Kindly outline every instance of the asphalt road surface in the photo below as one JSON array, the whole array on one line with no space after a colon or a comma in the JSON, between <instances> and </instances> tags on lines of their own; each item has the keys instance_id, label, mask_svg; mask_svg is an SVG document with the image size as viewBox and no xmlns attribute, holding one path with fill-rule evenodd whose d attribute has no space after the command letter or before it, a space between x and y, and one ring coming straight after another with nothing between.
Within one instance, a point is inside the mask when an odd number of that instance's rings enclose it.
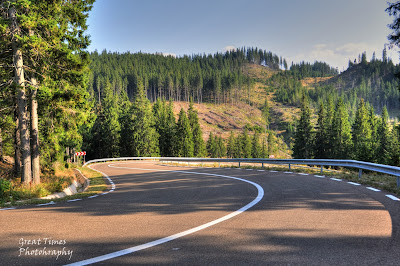
<instances>
[{"instance_id":1,"label":"asphalt road surface","mask_svg":"<svg viewBox=\"0 0 400 266\"><path fill-rule=\"evenodd\" d=\"M108 175L113 182L108 185L111 192L91 198L42 206L32 206L0 211L0 265L61 265L73 263L80 265L94 263L106 265L157 264L212 265L260 265L264 264L295 265L400 265L400 202L388 197L386 192L371 190L364 186L315 176L292 173L237 169L203 168L162 166L150 161L118 162L98 164L91 166Z\"/></svg>"}]
</instances>

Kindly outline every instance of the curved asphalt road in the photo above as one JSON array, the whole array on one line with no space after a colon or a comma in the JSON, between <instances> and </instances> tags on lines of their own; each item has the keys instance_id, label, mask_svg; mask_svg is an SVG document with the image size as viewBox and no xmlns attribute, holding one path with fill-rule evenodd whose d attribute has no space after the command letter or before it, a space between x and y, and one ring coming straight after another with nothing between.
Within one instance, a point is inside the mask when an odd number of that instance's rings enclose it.
<instances>
[{"instance_id":1,"label":"curved asphalt road","mask_svg":"<svg viewBox=\"0 0 400 266\"><path fill-rule=\"evenodd\" d=\"M170 167L143 162L106 163L92 166L110 176L116 186L115 191L95 198L44 206L34 206L0 211L0 265L60 265L77 262L112 253L160 239L209 223L230 214L252 202L261 192L256 186L242 181L216 176L158 170L186 171L231 176L245 179L260 185L264 191L263 199L254 206L242 213L212 226L163 244L99 262L104 265L139 264L196 264L233 265L287 264L320 265L346 264L357 265L398 265L400 260L400 202L388 198L385 193L372 191L363 186L358 186L342 181L290 173L237 169ZM54 254L43 255L42 251L51 252L65 252L58 256Z\"/></svg>"}]
</instances>

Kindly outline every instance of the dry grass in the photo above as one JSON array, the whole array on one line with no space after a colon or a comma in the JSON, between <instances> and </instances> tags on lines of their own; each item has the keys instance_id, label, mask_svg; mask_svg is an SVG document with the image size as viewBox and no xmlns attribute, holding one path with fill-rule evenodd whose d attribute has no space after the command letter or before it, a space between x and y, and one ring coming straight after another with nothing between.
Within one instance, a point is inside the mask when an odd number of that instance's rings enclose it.
<instances>
[{"instance_id":1,"label":"dry grass","mask_svg":"<svg viewBox=\"0 0 400 266\"><path fill-rule=\"evenodd\" d=\"M328 77L311 77L305 78L301 80L302 86L307 87L317 84L317 83L324 82L334 77L332 76Z\"/></svg>"}]
</instances>

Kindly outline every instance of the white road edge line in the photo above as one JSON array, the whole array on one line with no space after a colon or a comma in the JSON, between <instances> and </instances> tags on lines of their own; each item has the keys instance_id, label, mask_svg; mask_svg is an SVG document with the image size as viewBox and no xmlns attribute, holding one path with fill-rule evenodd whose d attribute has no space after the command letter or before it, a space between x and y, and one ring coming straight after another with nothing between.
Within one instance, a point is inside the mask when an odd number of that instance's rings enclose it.
<instances>
[{"instance_id":1,"label":"white road edge line","mask_svg":"<svg viewBox=\"0 0 400 266\"><path fill-rule=\"evenodd\" d=\"M335 181L339 181L339 182L343 180L335 178L330 178L330 179Z\"/></svg>"},{"instance_id":2,"label":"white road edge line","mask_svg":"<svg viewBox=\"0 0 400 266\"><path fill-rule=\"evenodd\" d=\"M304 173L298 173L298 175L304 175L305 176L310 174Z\"/></svg>"},{"instance_id":3,"label":"white road edge line","mask_svg":"<svg viewBox=\"0 0 400 266\"><path fill-rule=\"evenodd\" d=\"M349 184L357 186L360 186L361 184L353 182L346 182Z\"/></svg>"},{"instance_id":4,"label":"white road edge line","mask_svg":"<svg viewBox=\"0 0 400 266\"><path fill-rule=\"evenodd\" d=\"M325 176L319 175L313 175L316 177L321 178L325 178Z\"/></svg>"},{"instance_id":5,"label":"white road edge line","mask_svg":"<svg viewBox=\"0 0 400 266\"><path fill-rule=\"evenodd\" d=\"M15 207L10 207L8 208L0 208L0 211L5 210L12 210L17 208Z\"/></svg>"},{"instance_id":6,"label":"white road edge line","mask_svg":"<svg viewBox=\"0 0 400 266\"><path fill-rule=\"evenodd\" d=\"M83 200L81 199L73 199L71 200L66 201L68 202L73 202Z\"/></svg>"},{"instance_id":7,"label":"white road edge line","mask_svg":"<svg viewBox=\"0 0 400 266\"><path fill-rule=\"evenodd\" d=\"M371 187L367 187L367 189L377 192L380 192L381 190Z\"/></svg>"},{"instance_id":8,"label":"white road edge line","mask_svg":"<svg viewBox=\"0 0 400 266\"><path fill-rule=\"evenodd\" d=\"M387 195L385 196L395 201L400 201L400 199L392 195Z\"/></svg>"},{"instance_id":9,"label":"white road edge line","mask_svg":"<svg viewBox=\"0 0 400 266\"><path fill-rule=\"evenodd\" d=\"M250 184L256 187L258 191L258 196L249 203L241 208L227 215L213 221L207 223L185 231L163 238L156 240L140 245L107 254L93 258L73 263L67 265L86 265L95 263L107 260L118 257L152 247L171 241L196 232L205 229L214 225L220 223L240 214L249 209L258 203L262 199L264 195L264 191L262 187L256 183L248 180L236 177L216 174L185 171L164 170L154 169L131 168L127 167L121 167L110 165L107 166L114 168L122 168L136 170L156 171L167 172L173 172L203 175L222 177L228 178L245 182Z\"/></svg>"}]
</instances>

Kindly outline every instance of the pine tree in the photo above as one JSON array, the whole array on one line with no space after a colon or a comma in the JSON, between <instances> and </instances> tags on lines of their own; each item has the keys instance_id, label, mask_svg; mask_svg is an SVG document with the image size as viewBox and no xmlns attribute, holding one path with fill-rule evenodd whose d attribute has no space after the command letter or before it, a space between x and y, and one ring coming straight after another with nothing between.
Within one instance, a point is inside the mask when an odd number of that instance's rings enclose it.
<instances>
[{"instance_id":1,"label":"pine tree","mask_svg":"<svg viewBox=\"0 0 400 266\"><path fill-rule=\"evenodd\" d=\"M241 143L242 149L242 157L245 158L252 158L252 147L251 138L249 137L247 129L245 128L242 135L241 139L242 145Z\"/></svg>"},{"instance_id":2,"label":"pine tree","mask_svg":"<svg viewBox=\"0 0 400 266\"><path fill-rule=\"evenodd\" d=\"M205 145L202 135L202 129L201 131L198 115L197 110L194 109L193 102L190 102L189 108L188 111L188 117L192 131L193 136L194 148L194 156L197 157L201 157L205 156L206 152Z\"/></svg>"},{"instance_id":3,"label":"pine tree","mask_svg":"<svg viewBox=\"0 0 400 266\"><path fill-rule=\"evenodd\" d=\"M90 154L95 158L109 158L118 157L119 155L120 133L121 127L120 127L118 110L117 99L111 90L110 85L103 89L104 97L101 105L98 106L98 114L91 131L92 140L91 143L91 149Z\"/></svg>"},{"instance_id":4,"label":"pine tree","mask_svg":"<svg viewBox=\"0 0 400 266\"><path fill-rule=\"evenodd\" d=\"M372 134L371 125L369 119L369 115L363 99L361 99L360 103L357 110L355 120L353 127L353 135L352 135L354 146L354 157L356 160L367 161L371 161L372 147Z\"/></svg>"},{"instance_id":5,"label":"pine tree","mask_svg":"<svg viewBox=\"0 0 400 266\"><path fill-rule=\"evenodd\" d=\"M234 158L235 156L235 137L233 131L232 132L231 130L230 135L228 139L227 148L227 158Z\"/></svg>"},{"instance_id":6,"label":"pine tree","mask_svg":"<svg viewBox=\"0 0 400 266\"><path fill-rule=\"evenodd\" d=\"M391 139L390 144L390 159L389 164L392 165L396 166L400 165L400 137L399 130L398 126L394 125L390 135Z\"/></svg>"},{"instance_id":7,"label":"pine tree","mask_svg":"<svg viewBox=\"0 0 400 266\"><path fill-rule=\"evenodd\" d=\"M176 130L175 151L176 152L175 156L182 157L193 157L194 155L194 147L192 131L190 125L190 123L185 112L182 107L179 114L178 121L176 126Z\"/></svg>"},{"instance_id":8,"label":"pine tree","mask_svg":"<svg viewBox=\"0 0 400 266\"><path fill-rule=\"evenodd\" d=\"M235 158L242 158L244 157L243 154L242 135L238 135L235 139L234 157Z\"/></svg>"},{"instance_id":9,"label":"pine tree","mask_svg":"<svg viewBox=\"0 0 400 266\"><path fill-rule=\"evenodd\" d=\"M259 139L259 133L256 131L253 136L252 139L252 158L261 158L263 157L262 150Z\"/></svg>"},{"instance_id":10,"label":"pine tree","mask_svg":"<svg viewBox=\"0 0 400 266\"><path fill-rule=\"evenodd\" d=\"M301 113L299 121L297 123L295 135L295 140L293 148L293 157L298 158L307 159L312 158L313 154L313 150L314 136L313 127L311 123L311 112L308 101L304 96L303 98L301 108Z\"/></svg>"},{"instance_id":11,"label":"pine tree","mask_svg":"<svg viewBox=\"0 0 400 266\"><path fill-rule=\"evenodd\" d=\"M338 102L337 102L335 111L332 122L332 127L331 131L332 137L331 141L333 158L338 159L347 159L351 158L351 152L353 145L351 132L351 128L348 117L348 113L342 98L339 98Z\"/></svg>"},{"instance_id":12,"label":"pine tree","mask_svg":"<svg viewBox=\"0 0 400 266\"><path fill-rule=\"evenodd\" d=\"M315 143L315 158L321 159L325 159L329 158L329 154L330 144L329 142L330 138L330 134L327 116L327 113L323 104L321 102L318 114L318 124L316 132Z\"/></svg>"},{"instance_id":13,"label":"pine tree","mask_svg":"<svg viewBox=\"0 0 400 266\"><path fill-rule=\"evenodd\" d=\"M217 150L217 145L216 140L213 135L212 132L210 132L209 137L207 141L207 148L208 156L212 158L216 158Z\"/></svg>"},{"instance_id":14,"label":"pine tree","mask_svg":"<svg viewBox=\"0 0 400 266\"><path fill-rule=\"evenodd\" d=\"M171 100L166 108L166 125L164 134L165 134L164 150L165 154L164 156L173 156L174 148L174 137L176 133L176 121L175 116L173 112L173 104L172 100Z\"/></svg>"},{"instance_id":15,"label":"pine tree","mask_svg":"<svg viewBox=\"0 0 400 266\"><path fill-rule=\"evenodd\" d=\"M383 164L390 164L391 141L389 125L389 117L388 112L386 106L385 106L382 111L381 118L378 125L378 133L379 139L378 146L376 154L377 162Z\"/></svg>"},{"instance_id":16,"label":"pine tree","mask_svg":"<svg viewBox=\"0 0 400 266\"><path fill-rule=\"evenodd\" d=\"M128 142L123 145L127 145L127 149L129 153L129 156L138 157L154 156L158 156L159 152L158 134L157 133L154 126L154 119L153 114L150 103L145 94L145 90L141 79L138 79L137 84L137 91L132 105L129 111L130 115L128 122L127 128L128 128L127 136Z\"/></svg>"},{"instance_id":17,"label":"pine tree","mask_svg":"<svg viewBox=\"0 0 400 266\"><path fill-rule=\"evenodd\" d=\"M216 135L215 140L217 149L216 150L216 156L217 158L221 158L225 156L226 152L225 142L224 141L221 136L217 137Z\"/></svg>"},{"instance_id":18,"label":"pine tree","mask_svg":"<svg viewBox=\"0 0 400 266\"><path fill-rule=\"evenodd\" d=\"M158 98L153 106L153 112L155 120L155 127L157 132L159 136L159 147L161 156L172 156L173 152L173 139L175 128L176 123L175 121L175 117L173 113L173 104L171 100L168 105L166 101L167 100Z\"/></svg>"}]
</instances>

